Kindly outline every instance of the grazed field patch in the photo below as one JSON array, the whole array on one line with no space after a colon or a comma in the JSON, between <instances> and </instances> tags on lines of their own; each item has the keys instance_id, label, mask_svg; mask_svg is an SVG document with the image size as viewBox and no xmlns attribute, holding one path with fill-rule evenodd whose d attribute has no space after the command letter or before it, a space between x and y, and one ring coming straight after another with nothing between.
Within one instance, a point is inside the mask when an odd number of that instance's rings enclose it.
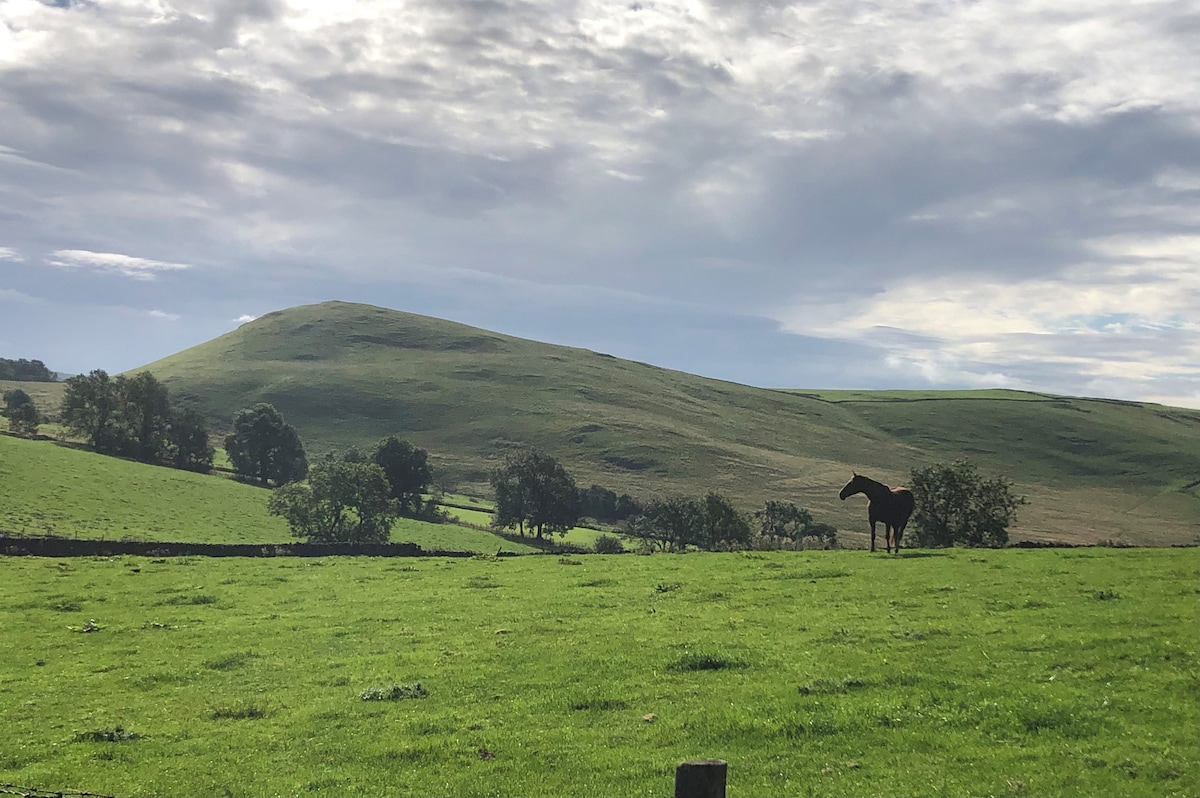
<instances>
[{"instance_id":1,"label":"grazed field patch","mask_svg":"<svg viewBox=\"0 0 1200 798\"><path fill-rule=\"evenodd\" d=\"M3 559L0 583L0 729L0 782L128 796L224 794L265 795L665 795L678 760L707 755L730 761L730 795L1191 795L1200 777L1200 651L1195 550L1096 550L1082 551L954 551L927 558L898 558L855 552L579 557L567 568L554 557L421 560L408 569L383 560L333 559L305 562L235 559ZM212 594L218 601L165 603L167 597ZM777 578L784 574L830 575L814 579Z\"/></svg>"}]
</instances>

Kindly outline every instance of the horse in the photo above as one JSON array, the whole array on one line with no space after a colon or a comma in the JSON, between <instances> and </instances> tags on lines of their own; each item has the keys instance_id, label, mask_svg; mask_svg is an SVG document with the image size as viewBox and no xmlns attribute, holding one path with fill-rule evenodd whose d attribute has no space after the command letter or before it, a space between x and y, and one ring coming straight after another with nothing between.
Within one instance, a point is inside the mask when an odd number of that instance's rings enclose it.
<instances>
[{"instance_id":1,"label":"horse","mask_svg":"<svg viewBox=\"0 0 1200 798\"><path fill-rule=\"evenodd\" d=\"M861 493L869 497L868 514L871 527L871 552L876 551L876 523L881 522L885 523L886 545L889 553L898 553L901 538L915 505L913 494L904 487L891 488L867 477L853 473L853 477L841 490L839 494L840 499L844 500L849 496Z\"/></svg>"}]
</instances>

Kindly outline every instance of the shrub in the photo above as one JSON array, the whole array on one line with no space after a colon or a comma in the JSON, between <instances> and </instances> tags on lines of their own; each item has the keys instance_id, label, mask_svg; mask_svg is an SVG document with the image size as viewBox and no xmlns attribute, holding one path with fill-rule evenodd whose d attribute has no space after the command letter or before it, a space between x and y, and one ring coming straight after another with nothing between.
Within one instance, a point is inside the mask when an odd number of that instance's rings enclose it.
<instances>
[{"instance_id":1,"label":"shrub","mask_svg":"<svg viewBox=\"0 0 1200 798\"><path fill-rule=\"evenodd\" d=\"M375 687L366 689L360 694L360 698L365 701L389 701L424 698L428 696L428 691L418 682L410 684L394 684L388 687Z\"/></svg>"},{"instance_id":2,"label":"shrub","mask_svg":"<svg viewBox=\"0 0 1200 798\"><path fill-rule=\"evenodd\" d=\"M74 739L78 742L121 742L139 739L142 735L118 725L110 729L101 729L78 733Z\"/></svg>"},{"instance_id":3,"label":"shrub","mask_svg":"<svg viewBox=\"0 0 1200 798\"><path fill-rule=\"evenodd\" d=\"M1004 476L986 480L969 460L959 459L950 464L940 463L912 470L911 485L916 507L912 519L918 543L922 546L950 546L956 543L972 546L1004 546L1008 540L1008 527L1015 521L1017 508L1026 503L1026 498L1012 494L1011 483Z\"/></svg>"},{"instance_id":4,"label":"shrub","mask_svg":"<svg viewBox=\"0 0 1200 798\"><path fill-rule=\"evenodd\" d=\"M594 544L594 551L598 554L619 554L625 552L625 547L620 539L611 535L603 534L598 536Z\"/></svg>"}]
</instances>

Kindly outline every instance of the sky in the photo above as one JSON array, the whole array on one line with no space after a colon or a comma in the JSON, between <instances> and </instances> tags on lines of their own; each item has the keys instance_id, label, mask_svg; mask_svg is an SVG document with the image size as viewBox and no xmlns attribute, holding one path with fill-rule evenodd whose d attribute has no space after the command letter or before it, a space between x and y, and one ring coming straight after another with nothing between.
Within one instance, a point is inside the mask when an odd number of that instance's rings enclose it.
<instances>
[{"instance_id":1,"label":"sky","mask_svg":"<svg viewBox=\"0 0 1200 798\"><path fill-rule=\"evenodd\" d=\"M0 356L36 358L62 373L129 370L221 334L268 311L332 299L365 302L759 387L917 389L1006 388L1200 407L1200 4L1122 0L654 1L403 0L365 3L293 0L0 0Z\"/></svg>"}]
</instances>

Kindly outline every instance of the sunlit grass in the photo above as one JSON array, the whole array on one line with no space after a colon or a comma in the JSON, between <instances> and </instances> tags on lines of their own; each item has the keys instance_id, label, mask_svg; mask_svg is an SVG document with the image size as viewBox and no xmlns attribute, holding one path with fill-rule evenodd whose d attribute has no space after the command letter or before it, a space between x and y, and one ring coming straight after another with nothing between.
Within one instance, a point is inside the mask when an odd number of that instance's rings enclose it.
<instances>
[{"instance_id":1,"label":"sunlit grass","mask_svg":"<svg viewBox=\"0 0 1200 798\"><path fill-rule=\"evenodd\" d=\"M1197 559L1193 550L955 551L896 557L853 552L444 560L8 559L0 583L0 727L0 782L128 796L245 794L250 795L667 795L678 760L707 755L729 761L729 795L1067 795L1186 796L1200 779L1200 657ZM203 603L170 600L180 595L211 597Z\"/></svg>"},{"instance_id":2,"label":"sunlit grass","mask_svg":"<svg viewBox=\"0 0 1200 798\"><path fill-rule=\"evenodd\" d=\"M90 539L225 543L274 543L295 541L283 519L267 514L268 491L216 475L205 475L138 463L56 445L48 441L32 441L0 435L0 531L30 536L55 536ZM495 552L501 551L534 552L533 546L510 542L488 532L455 525L400 519L392 529L392 541L413 542L428 550Z\"/></svg>"}]
</instances>

